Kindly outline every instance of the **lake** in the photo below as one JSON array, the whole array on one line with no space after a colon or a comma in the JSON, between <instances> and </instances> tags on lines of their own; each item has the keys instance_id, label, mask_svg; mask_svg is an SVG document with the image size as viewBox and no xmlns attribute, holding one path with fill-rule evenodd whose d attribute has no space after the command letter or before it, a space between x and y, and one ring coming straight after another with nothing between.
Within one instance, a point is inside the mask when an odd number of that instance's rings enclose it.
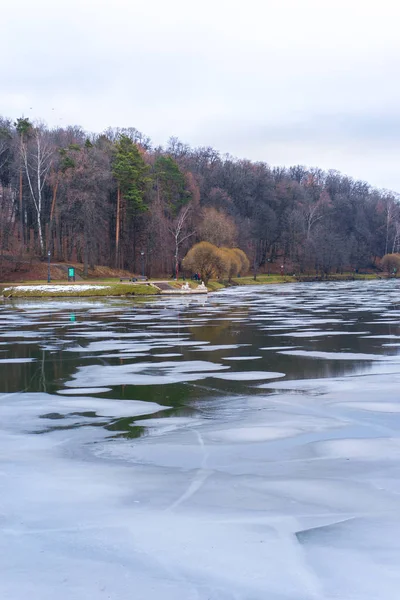
<instances>
[{"instance_id":1,"label":"lake","mask_svg":"<svg viewBox=\"0 0 400 600\"><path fill-rule=\"evenodd\" d=\"M273 285L231 288L207 297L152 298L135 301L119 299L33 300L0 303L0 596L4 600L205 600L397 600L400 582L400 283L389 281Z\"/></svg>"}]
</instances>

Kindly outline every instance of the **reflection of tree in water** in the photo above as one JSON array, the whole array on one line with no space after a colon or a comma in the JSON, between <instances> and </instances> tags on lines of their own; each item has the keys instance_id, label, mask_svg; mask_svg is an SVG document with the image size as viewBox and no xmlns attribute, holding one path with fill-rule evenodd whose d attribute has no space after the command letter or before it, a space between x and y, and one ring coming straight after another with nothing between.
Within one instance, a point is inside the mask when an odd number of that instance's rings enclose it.
<instances>
[{"instance_id":1,"label":"reflection of tree in water","mask_svg":"<svg viewBox=\"0 0 400 600\"><path fill-rule=\"evenodd\" d=\"M57 412L42 414L39 418L44 420L44 424L43 428L33 433L41 434L64 430L70 430L79 429L87 427L98 427L103 428L110 433L109 438L119 438L134 439L148 435L149 431L145 425L139 423L144 420L146 421L150 418L165 419L167 423L169 417L173 416L184 417L194 416L198 412L192 409L180 408L182 409L172 409L148 415L142 415L133 417L109 418L98 415L92 411L66 413L62 414Z\"/></svg>"},{"instance_id":2,"label":"reflection of tree in water","mask_svg":"<svg viewBox=\"0 0 400 600\"><path fill-rule=\"evenodd\" d=\"M89 427L100 427L112 433L111 437L123 437L131 439L141 437L147 433L147 429L143 426L136 424L140 417L108 418L98 415L94 412L74 412L65 414L57 413L50 413L41 415L40 418L50 422L43 427L44 428L34 433L40 434L64 430L71 430Z\"/></svg>"},{"instance_id":3,"label":"reflection of tree in water","mask_svg":"<svg viewBox=\"0 0 400 600\"><path fill-rule=\"evenodd\" d=\"M238 343L237 336L243 334L243 324L234 320L238 318L242 319L246 319L246 326L250 326L250 322L247 320L249 313L248 309L244 309L242 305L239 309L230 309L229 312L225 311L223 313L208 317L212 323L214 319L218 324L212 325L206 324L200 327L190 327L186 330L191 334L191 340L207 341L213 344L234 344ZM218 322L219 316L220 316L227 320ZM228 315L233 320L231 321L227 319ZM192 315L193 317L197 317L197 315Z\"/></svg>"},{"instance_id":4,"label":"reflection of tree in water","mask_svg":"<svg viewBox=\"0 0 400 600\"><path fill-rule=\"evenodd\" d=\"M191 335L191 339L194 341L198 340L200 342L206 341L212 343L216 343L225 344L232 343L232 338L231 325L228 320L217 325L213 326L205 325L207 326L188 328L187 330Z\"/></svg>"}]
</instances>

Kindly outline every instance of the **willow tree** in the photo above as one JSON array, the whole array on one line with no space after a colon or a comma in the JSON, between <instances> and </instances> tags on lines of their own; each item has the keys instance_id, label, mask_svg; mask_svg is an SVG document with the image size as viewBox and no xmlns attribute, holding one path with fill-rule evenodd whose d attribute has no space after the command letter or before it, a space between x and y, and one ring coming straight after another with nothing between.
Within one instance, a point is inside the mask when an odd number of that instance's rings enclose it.
<instances>
[{"instance_id":1,"label":"willow tree","mask_svg":"<svg viewBox=\"0 0 400 600\"><path fill-rule=\"evenodd\" d=\"M201 278L206 285L210 278L214 277L226 272L229 267L226 254L219 249L219 248L208 242L201 242L194 245L189 251L182 262L184 269L199 273Z\"/></svg>"},{"instance_id":2,"label":"willow tree","mask_svg":"<svg viewBox=\"0 0 400 600\"><path fill-rule=\"evenodd\" d=\"M138 214L142 213L147 210L147 206L145 202L145 193L147 185L149 181L148 174L148 168L138 147L128 136L121 135L120 139L115 143L114 152L114 157L112 169L113 175L117 182L116 232L115 233L115 263L117 268L120 263L120 243L121 225L123 221L127 216L135 221ZM134 260L136 252L136 237L134 234L133 242Z\"/></svg>"},{"instance_id":3,"label":"willow tree","mask_svg":"<svg viewBox=\"0 0 400 600\"><path fill-rule=\"evenodd\" d=\"M248 258L245 252L239 248L232 248L231 251L235 254L239 261L240 265L240 267L238 273L241 276L245 275L248 272L250 267L250 263Z\"/></svg>"},{"instance_id":4,"label":"willow tree","mask_svg":"<svg viewBox=\"0 0 400 600\"><path fill-rule=\"evenodd\" d=\"M400 270L400 254L392 253L394 254L388 254L384 255L381 261L381 266L389 275L392 274L397 277L397 274Z\"/></svg>"}]
</instances>

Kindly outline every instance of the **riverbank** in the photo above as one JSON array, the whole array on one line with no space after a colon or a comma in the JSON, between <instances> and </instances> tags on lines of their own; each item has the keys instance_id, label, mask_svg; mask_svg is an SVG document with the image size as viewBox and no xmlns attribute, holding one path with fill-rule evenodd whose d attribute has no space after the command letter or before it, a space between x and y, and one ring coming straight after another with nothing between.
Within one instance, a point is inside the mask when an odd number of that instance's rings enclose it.
<instances>
[{"instance_id":1,"label":"riverbank","mask_svg":"<svg viewBox=\"0 0 400 600\"><path fill-rule=\"evenodd\" d=\"M258 275L256 279L252 276L240 277L234 278L230 281L221 281L213 280L209 281L207 285L210 290L215 291L228 287L238 286L259 285L278 284L302 282L316 282L345 281L356 281L381 279L387 279L382 275L370 274L359 274L346 273L342 274L333 274L323 278L315 275L280 275L276 274L266 275Z\"/></svg>"},{"instance_id":2,"label":"riverbank","mask_svg":"<svg viewBox=\"0 0 400 600\"><path fill-rule=\"evenodd\" d=\"M102 283L81 283L67 284L63 283L55 284L44 284L2 286L0 284L0 296L7 298L16 298L69 297L126 297L156 295L161 294L161 291L156 287L150 284Z\"/></svg>"},{"instance_id":3,"label":"riverbank","mask_svg":"<svg viewBox=\"0 0 400 600\"><path fill-rule=\"evenodd\" d=\"M110 281L84 282L68 283L62 282L44 283L40 282L32 284L0 284L0 297L6 298L40 298L47 297L51 298L64 297L130 297L164 295L189 295L206 294L209 290L205 287L193 282L161 281L137 282L112 280Z\"/></svg>"},{"instance_id":4,"label":"riverbank","mask_svg":"<svg viewBox=\"0 0 400 600\"><path fill-rule=\"evenodd\" d=\"M121 282L115 279L110 279L102 281L85 281L73 283L58 281L50 283L37 282L26 284L0 284L0 297L7 298L80 297L128 297L165 295L169 294L176 295L188 295L201 293L214 292L225 288L238 286L263 285L293 283L299 282L372 280L385 277L372 274L336 274L323 279L315 276L273 275L259 275L255 280L253 276L233 278L231 281L211 280L207 283L207 291L199 289L198 284L191 281L163 281L155 280L137 283L129 282ZM188 288L182 289L183 284Z\"/></svg>"}]
</instances>

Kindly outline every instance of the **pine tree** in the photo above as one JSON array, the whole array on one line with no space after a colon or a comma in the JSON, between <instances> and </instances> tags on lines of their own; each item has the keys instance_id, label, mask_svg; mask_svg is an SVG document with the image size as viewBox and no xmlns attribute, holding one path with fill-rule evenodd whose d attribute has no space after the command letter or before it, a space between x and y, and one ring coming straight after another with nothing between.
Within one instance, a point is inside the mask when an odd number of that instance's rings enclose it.
<instances>
[{"instance_id":1,"label":"pine tree","mask_svg":"<svg viewBox=\"0 0 400 600\"><path fill-rule=\"evenodd\" d=\"M112 170L113 175L117 182L117 205L115 246L116 256L116 266L118 266L119 259L120 236L122 213L122 200L129 218L135 219L138 214L147 210L147 206L145 202L145 193L147 185L149 181L147 167L137 145L133 143L129 137L122 135L115 145L115 152Z\"/></svg>"},{"instance_id":2,"label":"pine tree","mask_svg":"<svg viewBox=\"0 0 400 600\"><path fill-rule=\"evenodd\" d=\"M158 193L161 191L162 197L166 205L166 207L173 217L177 215L179 211L191 198L191 194L188 188L185 176L180 169L176 161L170 156L161 155L155 160L154 170Z\"/></svg>"}]
</instances>

